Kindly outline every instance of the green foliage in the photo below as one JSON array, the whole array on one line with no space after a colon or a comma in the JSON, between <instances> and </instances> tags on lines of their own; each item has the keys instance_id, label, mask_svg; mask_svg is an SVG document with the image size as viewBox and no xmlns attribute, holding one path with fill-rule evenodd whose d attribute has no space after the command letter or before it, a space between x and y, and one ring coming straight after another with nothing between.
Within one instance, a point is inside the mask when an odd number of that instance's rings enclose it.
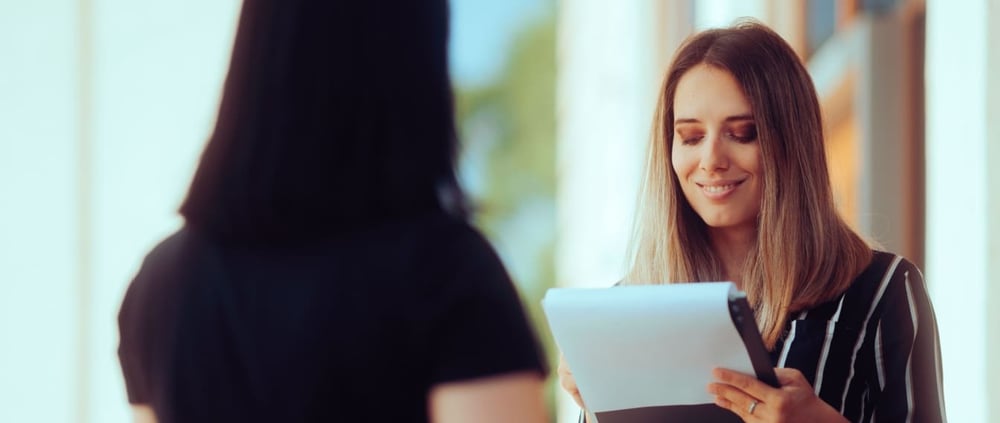
<instances>
[{"instance_id":1,"label":"green foliage","mask_svg":"<svg viewBox=\"0 0 1000 423\"><path fill-rule=\"evenodd\" d=\"M458 91L456 106L464 142L478 142L468 136L466 123L485 114L495 126L497 140L490 150L487 191L482 201L489 210L484 210L482 222L487 229L496 226L488 224L490 219L501 218L524 198L534 196L555 197L555 19L550 17L525 30L515 41L505 70L498 81L490 86Z\"/></svg>"},{"instance_id":2,"label":"green foliage","mask_svg":"<svg viewBox=\"0 0 1000 423\"><path fill-rule=\"evenodd\" d=\"M484 154L481 189L475 193L476 224L495 244L506 245L514 251L504 257L509 267L529 269L529 273L512 272L527 310L547 353L551 369L548 393L550 409L555 413L555 382L556 348L551 341L539 303L545 292L555 281L554 247L555 231L556 149L555 126L555 55L556 29L554 12L525 28L514 41L504 72L495 83L488 86L457 90L456 109L464 151L470 154Z\"/></svg>"}]
</instances>

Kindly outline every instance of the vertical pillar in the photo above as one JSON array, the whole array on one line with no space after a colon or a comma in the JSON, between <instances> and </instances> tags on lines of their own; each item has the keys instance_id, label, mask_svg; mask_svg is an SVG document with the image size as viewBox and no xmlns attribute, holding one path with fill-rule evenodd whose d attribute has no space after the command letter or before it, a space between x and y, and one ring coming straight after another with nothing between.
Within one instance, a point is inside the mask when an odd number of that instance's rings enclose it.
<instances>
[{"instance_id":1,"label":"vertical pillar","mask_svg":"<svg viewBox=\"0 0 1000 423\"><path fill-rule=\"evenodd\" d=\"M632 0L620 2L597 0L559 2L557 46L557 207L556 272L558 286L610 286L624 275L626 246L630 236L639 180L642 172L656 98L665 63L682 37L686 36L692 9L690 1L669 2L669 7L656 0ZM567 394L559 390L559 422L575 422L577 408ZM674 23L664 28L665 21Z\"/></svg>"},{"instance_id":2,"label":"vertical pillar","mask_svg":"<svg viewBox=\"0 0 1000 423\"><path fill-rule=\"evenodd\" d=\"M1000 169L997 165L1000 161L1000 78L996 78L1000 71L1000 31L995 26L986 24L987 63L985 71L987 88L986 101L986 137L987 153L985 161L988 174L985 194L988 199L986 212L988 247L986 278L986 305L987 315L985 331L988 340L984 357L988 357L987 362L987 371L984 376L987 386L984 395L988 400L988 407L985 421L1000 421L1000 395L1000 362L995 358L1000 356ZM1000 5L995 1L987 2L988 12L986 22L996 22L1000 17Z\"/></svg>"},{"instance_id":3,"label":"vertical pillar","mask_svg":"<svg viewBox=\"0 0 1000 423\"><path fill-rule=\"evenodd\" d=\"M78 351L80 339L76 334L78 311L77 211L79 203L76 184L79 122L77 40L79 4L77 0L40 0L29 2L0 2L0 109L0 345L0 421L74 422L80 404L76 401L82 375L74 352Z\"/></svg>"},{"instance_id":4,"label":"vertical pillar","mask_svg":"<svg viewBox=\"0 0 1000 423\"><path fill-rule=\"evenodd\" d=\"M806 19L805 8L807 2L798 0L766 0L768 15L768 24L786 40L800 57L804 57L807 49L806 33L805 31Z\"/></svg>"},{"instance_id":5,"label":"vertical pillar","mask_svg":"<svg viewBox=\"0 0 1000 423\"><path fill-rule=\"evenodd\" d=\"M557 277L560 285L609 286L623 276L625 248L628 240L659 82L662 57L673 53L657 51L658 17L653 11L657 10L652 0L640 0L611 4L598 0L560 2L558 46L557 111L557 168L558 176L557 213L559 225L557 237Z\"/></svg>"},{"instance_id":6,"label":"vertical pillar","mask_svg":"<svg viewBox=\"0 0 1000 423\"><path fill-rule=\"evenodd\" d=\"M921 122L915 119L914 112L910 105L922 99L922 93L913 91L914 85L910 82L920 74L915 68L922 65L911 60L913 52L922 49L909 35L911 26L904 9L899 8L877 15L868 15L859 18L858 60L859 76L854 97L858 121L860 149L859 166L861 183L858 187L859 217L859 230L872 238L889 250L900 254L923 266L923 239L921 235L919 194L923 191L923 163L919 160L922 144L922 131L915 129Z\"/></svg>"},{"instance_id":7,"label":"vertical pillar","mask_svg":"<svg viewBox=\"0 0 1000 423\"><path fill-rule=\"evenodd\" d=\"M996 285L1000 284L1000 262L997 258L996 244L1000 229L996 222L1000 211L997 207L1000 171L995 162L998 154L989 141L1000 135L997 130L999 99L987 93L998 93L995 78L997 72L996 43L1000 41L1000 32L991 26L988 17L997 13L991 2L984 0L966 1L961 8L945 0L927 0L926 108L927 258L925 275L930 285L940 327L948 418L953 422L990 422L990 412L996 410L997 387L997 367L987 359L997 355L998 332L996 308L1000 306Z\"/></svg>"}]
</instances>

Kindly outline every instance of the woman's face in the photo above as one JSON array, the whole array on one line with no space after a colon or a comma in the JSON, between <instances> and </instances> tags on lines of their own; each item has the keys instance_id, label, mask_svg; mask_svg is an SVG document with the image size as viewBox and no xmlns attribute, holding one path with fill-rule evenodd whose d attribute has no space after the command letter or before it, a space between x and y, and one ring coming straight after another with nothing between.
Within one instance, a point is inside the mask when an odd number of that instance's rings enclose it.
<instances>
[{"instance_id":1,"label":"woman's face","mask_svg":"<svg viewBox=\"0 0 1000 423\"><path fill-rule=\"evenodd\" d=\"M672 165L687 201L709 227L720 229L755 229L763 192L763 168L755 123L750 105L734 77L727 71L701 64L686 72L678 82L673 102L674 116L674 136L671 157Z\"/></svg>"}]
</instances>

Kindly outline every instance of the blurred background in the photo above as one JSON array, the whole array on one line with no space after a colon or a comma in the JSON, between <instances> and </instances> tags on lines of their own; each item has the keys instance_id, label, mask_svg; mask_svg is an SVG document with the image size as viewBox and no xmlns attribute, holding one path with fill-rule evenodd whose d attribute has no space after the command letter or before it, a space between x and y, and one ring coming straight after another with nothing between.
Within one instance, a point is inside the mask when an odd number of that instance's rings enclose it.
<instances>
[{"instance_id":1,"label":"blurred background","mask_svg":"<svg viewBox=\"0 0 1000 423\"><path fill-rule=\"evenodd\" d=\"M459 174L479 209L475 223L492 239L519 287L554 364L556 351L539 308L540 299L551 286L608 286L621 278L641 167L660 79L677 45L694 30L731 24L736 17L753 16L779 31L807 63L822 99L836 199L850 222L871 239L923 267L940 324L949 420L960 422L1000 422L1000 363L987 358L1000 355L1000 218L1000 60L999 0L452 0L452 68L463 147ZM116 355L116 314L124 289L146 252L182 223L176 212L214 120L240 4L237 0L151 2L131 0L0 0L0 422L125 422L130 419ZM577 412L569 398L550 382L553 421L572 422Z\"/></svg>"}]
</instances>

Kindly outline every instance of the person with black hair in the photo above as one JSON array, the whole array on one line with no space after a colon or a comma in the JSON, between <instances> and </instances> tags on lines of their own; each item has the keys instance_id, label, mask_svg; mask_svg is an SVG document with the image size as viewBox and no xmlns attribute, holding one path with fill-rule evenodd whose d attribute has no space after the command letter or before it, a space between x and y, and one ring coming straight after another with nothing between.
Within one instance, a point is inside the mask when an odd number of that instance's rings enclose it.
<instances>
[{"instance_id":1,"label":"person with black hair","mask_svg":"<svg viewBox=\"0 0 1000 423\"><path fill-rule=\"evenodd\" d=\"M447 60L448 10L446 0L244 0L218 119L180 211L185 225L152 250L127 290L119 314L119 355L129 400L139 421L180 422L430 421L529 422L548 419L541 390L548 368L511 280L490 244L468 223L469 212L454 172L457 141Z\"/></svg>"}]
</instances>

